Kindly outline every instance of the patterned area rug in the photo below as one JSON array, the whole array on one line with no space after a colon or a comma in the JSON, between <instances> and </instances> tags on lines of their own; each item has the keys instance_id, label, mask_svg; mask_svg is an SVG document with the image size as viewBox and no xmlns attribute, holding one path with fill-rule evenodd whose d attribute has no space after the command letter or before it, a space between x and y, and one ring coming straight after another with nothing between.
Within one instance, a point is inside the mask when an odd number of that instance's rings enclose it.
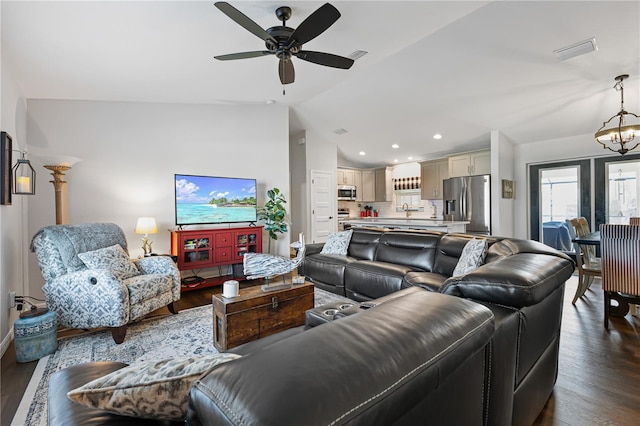
<instances>
[{"instance_id":1,"label":"patterned area rug","mask_svg":"<svg viewBox=\"0 0 640 426\"><path fill-rule=\"evenodd\" d=\"M59 347L55 353L40 360L14 419L12 425L47 426L47 394L49 378L55 372L70 366L93 361L118 361L130 364L137 362L152 360L160 360L180 356L213 354L218 352L213 345L212 316L212 305L182 311L177 315L170 315L150 318L129 326L125 340L121 345L115 345L110 331L91 332L81 335L59 339ZM315 288L315 306L344 301L349 299Z\"/></svg>"}]
</instances>

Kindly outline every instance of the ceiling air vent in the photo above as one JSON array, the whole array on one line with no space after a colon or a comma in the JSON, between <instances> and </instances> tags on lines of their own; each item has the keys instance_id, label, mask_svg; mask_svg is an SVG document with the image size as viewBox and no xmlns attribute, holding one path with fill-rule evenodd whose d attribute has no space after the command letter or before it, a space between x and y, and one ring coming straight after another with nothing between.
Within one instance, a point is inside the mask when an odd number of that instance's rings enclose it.
<instances>
[{"instance_id":1,"label":"ceiling air vent","mask_svg":"<svg viewBox=\"0 0 640 426\"><path fill-rule=\"evenodd\" d=\"M557 58L562 61L598 50L596 42L595 37L588 39L553 51Z\"/></svg>"}]
</instances>

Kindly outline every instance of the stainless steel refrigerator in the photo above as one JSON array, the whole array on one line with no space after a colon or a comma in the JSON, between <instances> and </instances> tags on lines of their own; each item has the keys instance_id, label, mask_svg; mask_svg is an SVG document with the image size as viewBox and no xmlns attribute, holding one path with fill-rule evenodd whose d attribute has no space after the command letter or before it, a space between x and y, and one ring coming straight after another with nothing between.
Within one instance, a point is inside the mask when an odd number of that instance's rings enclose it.
<instances>
[{"instance_id":1,"label":"stainless steel refrigerator","mask_svg":"<svg viewBox=\"0 0 640 426\"><path fill-rule=\"evenodd\" d=\"M477 176L471 176L450 178L443 181L444 220L455 221L469 221L470 223L466 225L466 232L488 235L491 234L491 207L490 184L490 175L479 175Z\"/></svg>"}]
</instances>

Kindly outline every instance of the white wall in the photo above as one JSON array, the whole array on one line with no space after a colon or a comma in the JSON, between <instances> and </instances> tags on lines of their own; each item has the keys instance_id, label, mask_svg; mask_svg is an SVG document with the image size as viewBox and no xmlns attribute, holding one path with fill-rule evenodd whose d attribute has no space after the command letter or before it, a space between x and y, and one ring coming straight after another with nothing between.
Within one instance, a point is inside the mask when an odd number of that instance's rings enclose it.
<instances>
[{"instance_id":1,"label":"white wall","mask_svg":"<svg viewBox=\"0 0 640 426\"><path fill-rule=\"evenodd\" d=\"M505 237L513 237L515 232L514 225L514 199L502 198L502 180L514 180L514 163L513 161L514 149L512 142L498 130L491 131L491 159L492 179L491 183L492 203L492 234ZM517 188L525 182L517 182L516 188L521 190L525 188ZM524 196L527 191L515 195Z\"/></svg>"},{"instance_id":2,"label":"white wall","mask_svg":"<svg viewBox=\"0 0 640 426\"><path fill-rule=\"evenodd\" d=\"M306 133L303 131L291 135L289 144L290 154L290 180L291 196L287 208L291 222L290 230L290 234L295 236L302 232L307 235L306 223L308 199L307 198L307 180L308 174L306 170Z\"/></svg>"},{"instance_id":3,"label":"white wall","mask_svg":"<svg viewBox=\"0 0 640 426\"><path fill-rule=\"evenodd\" d=\"M305 161L306 175L307 182L310 182L310 174L312 170L332 172L334 176L333 182L336 183L337 165L337 145L324 138L318 132L307 130L305 133L305 151L306 157ZM304 233L309 236L311 235L311 220L312 216L307 203L305 203L306 211L304 216L306 223ZM306 184L306 196L307 200L311 200L311 184ZM337 230L337 217L334 215L334 230ZM337 213L337 199L332 209ZM310 241L310 237L306 240Z\"/></svg>"},{"instance_id":4,"label":"white wall","mask_svg":"<svg viewBox=\"0 0 640 426\"><path fill-rule=\"evenodd\" d=\"M28 100L28 127L29 143L39 154L33 164L39 174L36 195L31 198L29 208L29 236L33 235L40 227L55 224L54 190L43 167L53 156L60 161L69 156L80 159L66 174L69 196L69 214L71 223L110 221L118 224L125 232L132 258L143 254L139 237L133 232L138 216L155 216L160 233L152 236L154 253L168 253L170 249L170 229L174 229L174 173L256 178L258 203L264 205L267 189L278 187L289 200L289 157L288 108L278 105L232 106L43 100ZM34 255L30 255L29 266L31 293L41 294L42 278ZM288 254L289 235L285 235L276 243L277 253ZM269 237L265 232L263 239L265 248Z\"/></svg>"},{"instance_id":5,"label":"white wall","mask_svg":"<svg viewBox=\"0 0 640 426\"><path fill-rule=\"evenodd\" d=\"M10 341L10 331L13 323L18 316L17 310L8 308L8 295L9 291L15 291L17 295L29 295L27 286L28 278L27 266L28 244L26 240L27 230L27 212L30 196L12 195L12 205L0 205L0 343L0 353L4 353ZM10 67L2 57L0 82L1 80L0 127L12 137L14 150L24 150L28 149L26 134L26 103L21 91L14 79ZM12 166L21 155L17 152L12 152Z\"/></svg>"}]
</instances>

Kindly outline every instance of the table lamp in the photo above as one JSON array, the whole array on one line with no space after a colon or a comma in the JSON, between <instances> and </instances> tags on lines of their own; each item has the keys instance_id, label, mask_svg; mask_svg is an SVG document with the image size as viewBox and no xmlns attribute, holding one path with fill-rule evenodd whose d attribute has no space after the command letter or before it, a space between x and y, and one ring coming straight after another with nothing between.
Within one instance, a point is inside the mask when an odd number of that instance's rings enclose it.
<instances>
[{"instance_id":1,"label":"table lamp","mask_svg":"<svg viewBox=\"0 0 640 426\"><path fill-rule=\"evenodd\" d=\"M148 234L154 234L158 233L157 225L154 217L139 217L135 229L135 234L145 234L141 239L143 244L142 247L144 251L144 256L150 256L152 253L152 241L148 239Z\"/></svg>"}]
</instances>

